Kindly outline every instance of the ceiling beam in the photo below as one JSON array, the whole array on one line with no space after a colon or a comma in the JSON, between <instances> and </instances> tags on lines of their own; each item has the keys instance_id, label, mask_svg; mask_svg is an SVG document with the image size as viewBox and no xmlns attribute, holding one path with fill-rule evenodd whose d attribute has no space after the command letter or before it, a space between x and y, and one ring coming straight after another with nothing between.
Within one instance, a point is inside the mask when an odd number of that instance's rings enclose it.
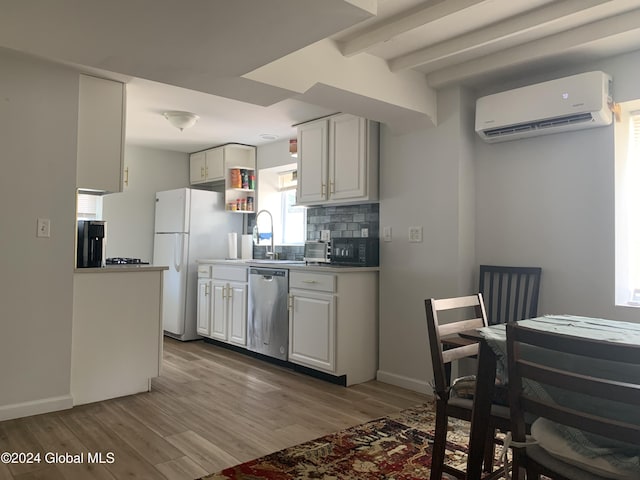
<instances>
[{"instance_id":1,"label":"ceiling beam","mask_svg":"<svg viewBox=\"0 0 640 480\"><path fill-rule=\"evenodd\" d=\"M506 68L515 67L543 59L558 56L585 45L622 34L636 32L640 35L640 9L630 11L620 14L521 45L503 50L459 64L433 72L427 76L427 83L433 88L437 88L453 83L465 81L481 75L490 74Z\"/></svg>"},{"instance_id":2,"label":"ceiling beam","mask_svg":"<svg viewBox=\"0 0 640 480\"><path fill-rule=\"evenodd\" d=\"M362 52L375 45L386 41L398 35L436 21L445 17L478 4L483 3L488 0L447 0L425 6L408 10L372 26L352 37L338 43L342 55L349 57Z\"/></svg>"},{"instance_id":3,"label":"ceiling beam","mask_svg":"<svg viewBox=\"0 0 640 480\"><path fill-rule=\"evenodd\" d=\"M509 39L513 39L526 32L530 32L568 16L607 2L612 0L567 0L546 5L529 12L496 23L484 28L403 55L388 60L389 66L392 71L397 71L425 65L464 53L476 50L485 50L492 45L497 49L498 43Z\"/></svg>"}]
</instances>

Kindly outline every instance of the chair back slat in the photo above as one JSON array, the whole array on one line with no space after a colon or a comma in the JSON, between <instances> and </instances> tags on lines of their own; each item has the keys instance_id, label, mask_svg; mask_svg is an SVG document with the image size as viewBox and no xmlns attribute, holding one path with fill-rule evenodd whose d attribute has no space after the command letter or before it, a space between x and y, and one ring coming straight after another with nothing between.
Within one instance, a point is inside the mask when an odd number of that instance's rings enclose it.
<instances>
[{"instance_id":1,"label":"chair back slat","mask_svg":"<svg viewBox=\"0 0 640 480\"><path fill-rule=\"evenodd\" d=\"M479 289L483 296L488 321L490 325L520 320L537 316L537 309L540 285L541 267L519 267L484 265L480 265Z\"/></svg>"},{"instance_id":2,"label":"chair back slat","mask_svg":"<svg viewBox=\"0 0 640 480\"><path fill-rule=\"evenodd\" d=\"M578 410L560 406L556 404L535 399L528 397L523 397L521 401L521 406L524 411L535 416L545 418L553 422L601 435L613 439L622 441L633 444L640 444L640 426L635 425L589 414Z\"/></svg>"},{"instance_id":3,"label":"chair back slat","mask_svg":"<svg viewBox=\"0 0 640 480\"><path fill-rule=\"evenodd\" d=\"M477 355L479 350L479 344L475 344L465 345L465 346L448 349L443 351L443 363L449 363L455 360L472 356Z\"/></svg>"},{"instance_id":4,"label":"chair back slat","mask_svg":"<svg viewBox=\"0 0 640 480\"><path fill-rule=\"evenodd\" d=\"M446 324L441 325L440 324L438 328L440 337L443 337L461 332L467 330L471 330L475 328L482 328L485 324L485 320L482 318L473 318L475 319L464 320Z\"/></svg>"},{"instance_id":5,"label":"chair back slat","mask_svg":"<svg viewBox=\"0 0 640 480\"><path fill-rule=\"evenodd\" d=\"M467 307L477 307L479 303L478 297L476 293L476 295L465 296L461 297L446 298L440 299L431 299L432 302L437 311L443 311Z\"/></svg>"},{"instance_id":6,"label":"chair back slat","mask_svg":"<svg viewBox=\"0 0 640 480\"><path fill-rule=\"evenodd\" d=\"M625 403L634 403L640 405L640 385L606 379L595 379L590 376L578 374L544 366L524 360L519 361L520 372L523 378L528 378L537 381L546 385L550 385L580 393L587 395L606 399L611 398L616 398Z\"/></svg>"}]
</instances>

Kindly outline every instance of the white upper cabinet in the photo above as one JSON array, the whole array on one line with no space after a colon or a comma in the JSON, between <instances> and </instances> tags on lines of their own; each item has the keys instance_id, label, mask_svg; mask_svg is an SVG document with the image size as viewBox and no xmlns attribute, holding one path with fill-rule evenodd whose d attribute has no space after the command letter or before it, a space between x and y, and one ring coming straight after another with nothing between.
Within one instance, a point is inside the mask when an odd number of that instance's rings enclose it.
<instances>
[{"instance_id":1,"label":"white upper cabinet","mask_svg":"<svg viewBox=\"0 0 640 480\"><path fill-rule=\"evenodd\" d=\"M121 192L123 187L123 170L126 92L124 83L80 74L79 83L78 131L77 152L77 188L107 192Z\"/></svg>"},{"instance_id":2,"label":"white upper cabinet","mask_svg":"<svg viewBox=\"0 0 640 480\"><path fill-rule=\"evenodd\" d=\"M298 178L297 197L297 204L323 203L327 200L328 142L329 121L324 119L298 126L298 167L297 174Z\"/></svg>"},{"instance_id":3,"label":"white upper cabinet","mask_svg":"<svg viewBox=\"0 0 640 480\"><path fill-rule=\"evenodd\" d=\"M190 155L190 183L195 184L218 181L224 180L224 150L222 146L208 151L194 153Z\"/></svg>"},{"instance_id":4,"label":"white upper cabinet","mask_svg":"<svg viewBox=\"0 0 640 480\"><path fill-rule=\"evenodd\" d=\"M227 210L242 213L253 212L255 203L256 161L256 147L238 144L229 144L190 155L190 181L191 185L215 182L223 182Z\"/></svg>"},{"instance_id":5,"label":"white upper cabinet","mask_svg":"<svg viewBox=\"0 0 640 480\"><path fill-rule=\"evenodd\" d=\"M298 179L297 202L301 204L336 204L378 201L379 139L379 123L347 114L340 114L298 126Z\"/></svg>"}]
</instances>

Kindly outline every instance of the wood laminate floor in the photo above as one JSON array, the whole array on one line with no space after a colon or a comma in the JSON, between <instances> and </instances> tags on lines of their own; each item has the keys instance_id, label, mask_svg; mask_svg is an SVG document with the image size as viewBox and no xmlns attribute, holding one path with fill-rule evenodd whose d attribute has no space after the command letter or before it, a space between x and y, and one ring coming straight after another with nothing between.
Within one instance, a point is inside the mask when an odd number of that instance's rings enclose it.
<instances>
[{"instance_id":1,"label":"wood laminate floor","mask_svg":"<svg viewBox=\"0 0 640 480\"><path fill-rule=\"evenodd\" d=\"M375 381L346 388L329 383L200 341L183 343L165 337L163 371L160 377L152 381L152 392L76 407L65 411L0 422L0 452L18 452L40 454L41 463L0 465L0 480L169 479L193 479L278 450L427 401L429 397ZM82 463L46 463L45 456L54 453L76 455L70 459ZM104 462L110 462L109 452L113 455L113 463L88 463L88 453L102 453Z\"/></svg>"}]
</instances>

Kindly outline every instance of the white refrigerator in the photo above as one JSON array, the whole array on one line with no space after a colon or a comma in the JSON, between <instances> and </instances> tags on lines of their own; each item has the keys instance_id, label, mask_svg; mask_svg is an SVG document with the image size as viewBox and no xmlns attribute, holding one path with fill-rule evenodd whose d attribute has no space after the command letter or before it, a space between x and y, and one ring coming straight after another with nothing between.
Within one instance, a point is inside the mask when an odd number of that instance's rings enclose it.
<instances>
[{"instance_id":1,"label":"white refrigerator","mask_svg":"<svg viewBox=\"0 0 640 480\"><path fill-rule=\"evenodd\" d=\"M163 327L166 335L184 341L200 338L196 333L197 317L197 259L224 259L228 250L228 232L242 232L242 215L225 212L225 201L222 193L185 188L156 193L155 226L153 265L168 266L170 270L164 271L163 292Z\"/></svg>"}]
</instances>

